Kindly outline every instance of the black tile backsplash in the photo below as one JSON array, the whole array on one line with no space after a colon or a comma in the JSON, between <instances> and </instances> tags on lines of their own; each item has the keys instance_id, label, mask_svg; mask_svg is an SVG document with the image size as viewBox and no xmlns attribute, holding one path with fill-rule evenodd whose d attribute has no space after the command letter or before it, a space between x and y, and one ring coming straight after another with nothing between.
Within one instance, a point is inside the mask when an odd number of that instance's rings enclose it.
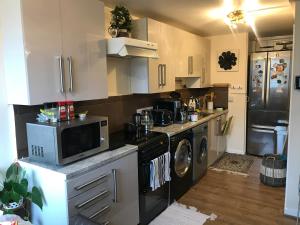
<instances>
[{"instance_id":1,"label":"black tile backsplash","mask_svg":"<svg viewBox=\"0 0 300 225\"><path fill-rule=\"evenodd\" d=\"M156 94L137 94L121 96L110 97L106 99L76 102L74 104L76 112L88 111L90 115L94 115L109 116L109 129L110 133L123 129L124 123L131 121L132 116L136 111L136 109L153 105L156 99L163 97L169 97L169 93L160 93ZM26 127L26 123L35 121L36 116L39 112L39 109L43 107L42 105L32 106L28 106L14 105L15 120L18 154L18 158L20 158L28 156L27 149ZM196 89L186 89L178 91L181 95L182 98L188 98L191 96L196 96L194 97L202 96L212 91L215 93L214 106L226 108L228 107L228 88L218 87L214 88Z\"/></svg>"}]
</instances>

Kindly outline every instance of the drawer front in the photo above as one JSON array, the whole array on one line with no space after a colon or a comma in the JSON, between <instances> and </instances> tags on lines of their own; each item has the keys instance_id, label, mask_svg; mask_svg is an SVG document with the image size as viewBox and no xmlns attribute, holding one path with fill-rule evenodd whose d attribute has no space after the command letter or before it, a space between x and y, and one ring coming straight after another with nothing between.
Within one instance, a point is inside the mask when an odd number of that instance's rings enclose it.
<instances>
[{"instance_id":1,"label":"drawer front","mask_svg":"<svg viewBox=\"0 0 300 225\"><path fill-rule=\"evenodd\" d=\"M112 171L106 166L99 168L91 171L78 177L72 179L68 181L67 182L68 199L70 199L87 191L97 186L101 189L102 188L108 188L108 187L111 183L112 175Z\"/></svg>"},{"instance_id":2,"label":"drawer front","mask_svg":"<svg viewBox=\"0 0 300 225\"><path fill-rule=\"evenodd\" d=\"M112 195L111 190L109 185L107 186L99 185L69 200L68 204L69 210L69 217L72 217L77 215L80 214L87 217L91 216L91 215L96 212L91 211L91 207L93 209L97 209L99 210L106 205L111 205L112 203Z\"/></svg>"}]
</instances>

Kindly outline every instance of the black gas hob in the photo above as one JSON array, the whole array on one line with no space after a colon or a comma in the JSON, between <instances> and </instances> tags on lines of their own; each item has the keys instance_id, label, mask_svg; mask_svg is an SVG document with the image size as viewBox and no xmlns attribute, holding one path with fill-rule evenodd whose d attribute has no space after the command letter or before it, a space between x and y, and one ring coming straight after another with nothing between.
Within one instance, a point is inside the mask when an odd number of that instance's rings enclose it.
<instances>
[{"instance_id":1,"label":"black gas hob","mask_svg":"<svg viewBox=\"0 0 300 225\"><path fill-rule=\"evenodd\" d=\"M110 143L109 149L112 150L125 146L127 144L135 145L139 147L139 149L144 146L152 143L164 136L166 136L166 134L158 132L154 132L150 131L146 132L128 132L124 130L122 130L117 132L110 134L109 139L109 145Z\"/></svg>"}]
</instances>

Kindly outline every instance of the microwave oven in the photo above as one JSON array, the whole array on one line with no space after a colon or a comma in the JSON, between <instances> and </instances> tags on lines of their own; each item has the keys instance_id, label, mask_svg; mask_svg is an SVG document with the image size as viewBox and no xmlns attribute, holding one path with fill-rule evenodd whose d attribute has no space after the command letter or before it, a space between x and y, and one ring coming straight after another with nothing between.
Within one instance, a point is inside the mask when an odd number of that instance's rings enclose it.
<instances>
[{"instance_id":1,"label":"microwave oven","mask_svg":"<svg viewBox=\"0 0 300 225\"><path fill-rule=\"evenodd\" d=\"M29 158L34 161L56 165L62 165L70 163L107 150L109 147L108 118L106 117L88 117L83 120L78 119L55 123L42 123L38 122L34 123L27 123L26 126L27 131L28 151Z\"/></svg>"}]
</instances>

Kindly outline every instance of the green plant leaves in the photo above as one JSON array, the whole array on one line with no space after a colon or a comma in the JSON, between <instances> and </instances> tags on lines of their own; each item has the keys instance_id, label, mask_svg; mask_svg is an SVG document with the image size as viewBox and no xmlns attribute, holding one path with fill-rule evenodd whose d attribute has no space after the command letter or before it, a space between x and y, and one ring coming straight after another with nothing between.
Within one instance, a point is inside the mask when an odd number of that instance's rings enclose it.
<instances>
[{"instance_id":1,"label":"green plant leaves","mask_svg":"<svg viewBox=\"0 0 300 225\"><path fill-rule=\"evenodd\" d=\"M18 203L20 201L21 197L22 196L18 193L12 190L13 191L9 192L10 196L10 199L14 202Z\"/></svg>"},{"instance_id":2,"label":"green plant leaves","mask_svg":"<svg viewBox=\"0 0 300 225\"><path fill-rule=\"evenodd\" d=\"M28 192L28 181L25 177L26 171L23 169L21 167L18 163L14 163L7 169L6 173L6 177L4 182L3 183L3 188L0 192L0 200L3 204L7 205L12 202L19 202L21 198L26 199L27 199L42 209L43 205L42 195L40 190L36 187L35 186L32 188L32 192Z\"/></svg>"},{"instance_id":3,"label":"green plant leaves","mask_svg":"<svg viewBox=\"0 0 300 225\"><path fill-rule=\"evenodd\" d=\"M132 19L128 10L128 9L123 6L116 6L111 12L112 16L111 23L110 21L111 28L120 29L126 29L129 31L131 30L132 26Z\"/></svg>"},{"instance_id":4,"label":"green plant leaves","mask_svg":"<svg viewBox=\"0 0 300 225\"><path fill-rule=\"evenodd\" d=\"M14 183L13 181L12 185L13 187L13 191L24 197L28 196L27 195L27 187L28 183L27 182L26 186L18 183Z\"/></svg>"},{"instance_id":5,"label":"green plant leaves","mask_svg":"<svg viewBox=\"0 0 300 225\"><path fill-rule=\"evenodd\" d=\"M10 199L10 195L9 192L7 192L1 191L0 194L0 201L4 204L8 204Z\"/></svg>"},{"instance_id":6,"label":"green plant leaves","mask_svg":"<svg viewBox=\"0 0 300 225\"><path fill-rule=\"evenodd\" d=\"M41 210L43 207L42 195L40 191L37 187L33 187L32 190L31 199L32 197L32 202L39 206Z\"/></svg>"}]
</instances>

